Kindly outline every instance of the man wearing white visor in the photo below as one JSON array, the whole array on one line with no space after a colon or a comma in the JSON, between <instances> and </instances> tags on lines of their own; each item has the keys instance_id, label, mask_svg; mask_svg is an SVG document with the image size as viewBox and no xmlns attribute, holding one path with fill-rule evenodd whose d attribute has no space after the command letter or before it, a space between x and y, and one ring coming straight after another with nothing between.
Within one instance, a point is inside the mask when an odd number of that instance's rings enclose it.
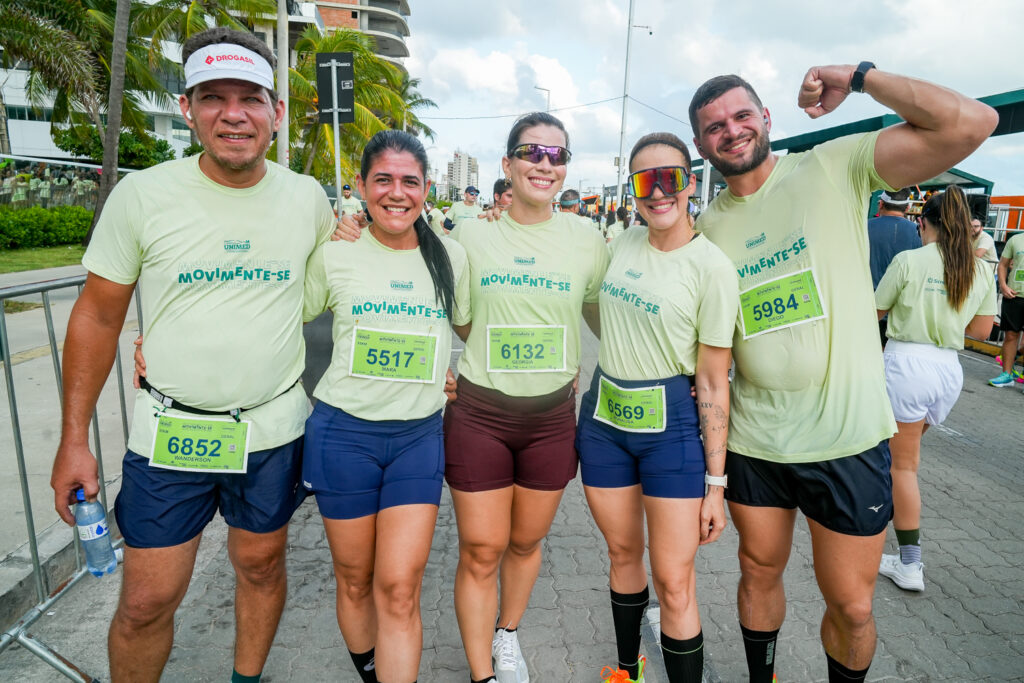
<instances>
[{"instance_id":1,"label":"man wearing white visor","mask_svg":"<svg viewBox=\"0 0 1024 683\"><path fill-rule=\"evenodd\" d=\"M97 466L88 444L88 423L111 366L131 296L138 282L146 331L144 346L146 376L137 395L121 485L114 512L126 544L122 590L108 640L111 681L158 681L172 646L175 612L188 587L202 531L219 509L228 524L228 554L236 573L236 640L232 681L259 681L284 604L286 589L284 556L288 520L305 496L300 482L302 437L309 404L298 381L305 361L300 314L305 264L310 252L330 238L336 223L324 190L311 178L264 160L286 108L273 89L273 57L265 44L249 34L216 27L190 38L182 47L187 89L178 104L205 149L201 156L172 161L127 176L113 189L83 261L90 273L69 321L65 347L62 437L51 477L57 511L70 525L74 490L82 488L90 500L98 494Z\"/></svg>"}]
</instances>

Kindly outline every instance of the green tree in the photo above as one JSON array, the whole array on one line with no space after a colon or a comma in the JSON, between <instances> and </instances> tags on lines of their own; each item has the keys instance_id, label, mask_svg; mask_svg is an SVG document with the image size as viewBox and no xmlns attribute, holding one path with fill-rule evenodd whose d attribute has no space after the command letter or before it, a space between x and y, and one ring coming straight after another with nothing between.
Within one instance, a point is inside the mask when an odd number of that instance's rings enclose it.
<instances>
[{"instance_id":1,"label":"green tree","mask_svg":"<svg viewBox=\"0 0 1024 683\"><path fill-rule=\"evenodd\" d=\"M397 127L402 129L414 135L421 135L433 141L435 131L419 119L416 112L418 110L437 108L437 104L431 99L424 97L418 90L422 80L418 78L410 78L407 73L403 73L401 82L398 92L404 103L406 111L404 118Z\"/></svg>"},{"instance_id":2,"label":"green tree","mask_svg":"<svg viewBox=\"0 0 1024 683\"><path fill-rule=\"evenodd\" d=\"M175 158L175 152L167 141L129 130L122 130L119 137L117 166L134 169L143 169ZM91 124L77 127L59 129L53 132L52 138L57 147L79 158L87 158L98 164L103 161L104 144L97 130Z\"/></svg>"},{"instance_id":3,"label":"green tree","mask_svg":"<svg viewBox=\"0 0 1024 683\"><path fill-rule=\"evenodd\" d=\"M343 178L351 178L357 174L359 161L364 146L374 134L390 127L392 122L402 121L409 110L400 93L403 72L395 65L375 54L373 39L358 31L343 29L324 36L314 27L308 27L294 46L298 55L297 66L289 71L289 142L293 167L326 183L334 182L334 134L332 125L318 123L318 97L316 81L315 54L319 52L353 52L355 110L355 122L340 126L341 169ZM267 155L275 159L277 141Z\"/></svg>"},{"instance_id":4,"label":"green tree","mask_svg":"<svg viewBox=\"0 0 1024 683\"><path fill-rule=\"evenodd\" d=\"M163 55L163 44L167 41L182 43L191 36L213 26L223 26L247 32L258 20L276 16L277 6L276 0L159 0L140 8L134 20L134 29L140 35L147 36L150 42L150 55Z\"/></svg>"},{"instance_id":5,"label":"green tree","mask_svg":"<svg viewBox=\"0 0 1024 683\"><path fill-rule=\"evenodd\" d=\"M1 65L8 69L20 61L30 67L29 85L35 91L64 91L70 97L82 102L86 109L98 111L100 103L98 92L99 75L87 45L98 38L96 25L89 18L85 7L80 3L55 2L51 0L5 0L0 6L0 44L3 48ZM0 153L10 153L9 140L6 135L7 125L6 107L0 91L0 117L4 131Z\"/></svg>"}]
</instances>

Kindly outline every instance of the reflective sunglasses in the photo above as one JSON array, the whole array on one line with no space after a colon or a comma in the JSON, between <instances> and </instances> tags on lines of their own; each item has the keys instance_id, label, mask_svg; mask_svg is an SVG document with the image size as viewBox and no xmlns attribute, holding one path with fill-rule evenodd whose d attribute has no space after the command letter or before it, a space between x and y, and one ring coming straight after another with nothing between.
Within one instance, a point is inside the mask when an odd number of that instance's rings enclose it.
<instances>
[{"instance_id":1,"label":"reflective sunglasses","mask_svg":"<svg viewBox=\"0 0 1024 683\"><path fill-rule=\"evenodd\" d=\"M571 153L568 149L558 146L547 146L534 143L526 143L517 146L508 152L508 156L518 158L535 164L540 163L544 156L547 156L550 162L554 166L559 166L567 164L571 158Z\"/></svg>"},{"instance_id":2,"label":"reflective sunglasses","mask_svg":"<svg viewBox=\"0 0 1024 683\"><path fill-rule=\"evenodd\" d=\"M660 188L663 194L670 196L677 194L687 187L689 179L689 173L685 168L678 166L668 166L647 169L633 173L628 177L630 192L636 199L645 199L651 196L656 186Z\"/></svg>"}]
</instances>

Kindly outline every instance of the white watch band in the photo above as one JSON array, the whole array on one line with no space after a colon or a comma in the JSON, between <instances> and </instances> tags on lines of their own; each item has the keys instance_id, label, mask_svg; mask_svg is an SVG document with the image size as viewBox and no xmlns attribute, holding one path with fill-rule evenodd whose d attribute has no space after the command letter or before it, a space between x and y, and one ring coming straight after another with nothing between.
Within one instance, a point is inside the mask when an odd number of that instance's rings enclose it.
<instances>
[{"instance_id":1,"label":"white watch band","mask_svg":"<svg viewBox=\"0 0 1024 683\"><path fill-rule=\"evenodd\" d=\"M706 485L711 485L720 486L727 489L727 475L717 476L713 476L706 473L704 479Z\"/></svg>"}]
</instances>

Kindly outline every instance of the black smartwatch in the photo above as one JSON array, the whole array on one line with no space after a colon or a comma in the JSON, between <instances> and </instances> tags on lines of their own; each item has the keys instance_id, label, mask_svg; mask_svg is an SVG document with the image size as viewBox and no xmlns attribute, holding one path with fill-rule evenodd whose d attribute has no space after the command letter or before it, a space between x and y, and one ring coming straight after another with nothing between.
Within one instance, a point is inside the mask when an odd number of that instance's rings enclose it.
<instances>
[{"instance_id":1,"label":"black smartwatch","mask_svg":"<svg viewBox=\"0 0 1024 683\"><path fill-rule=\"evenodd\" d=\"M868 71L873 68L876 68L874 63L869 61L862 61L857 67L851 79L850 86L850 92L863 92L863 88L865 76Z\"/></svg>"}]
</instances>

